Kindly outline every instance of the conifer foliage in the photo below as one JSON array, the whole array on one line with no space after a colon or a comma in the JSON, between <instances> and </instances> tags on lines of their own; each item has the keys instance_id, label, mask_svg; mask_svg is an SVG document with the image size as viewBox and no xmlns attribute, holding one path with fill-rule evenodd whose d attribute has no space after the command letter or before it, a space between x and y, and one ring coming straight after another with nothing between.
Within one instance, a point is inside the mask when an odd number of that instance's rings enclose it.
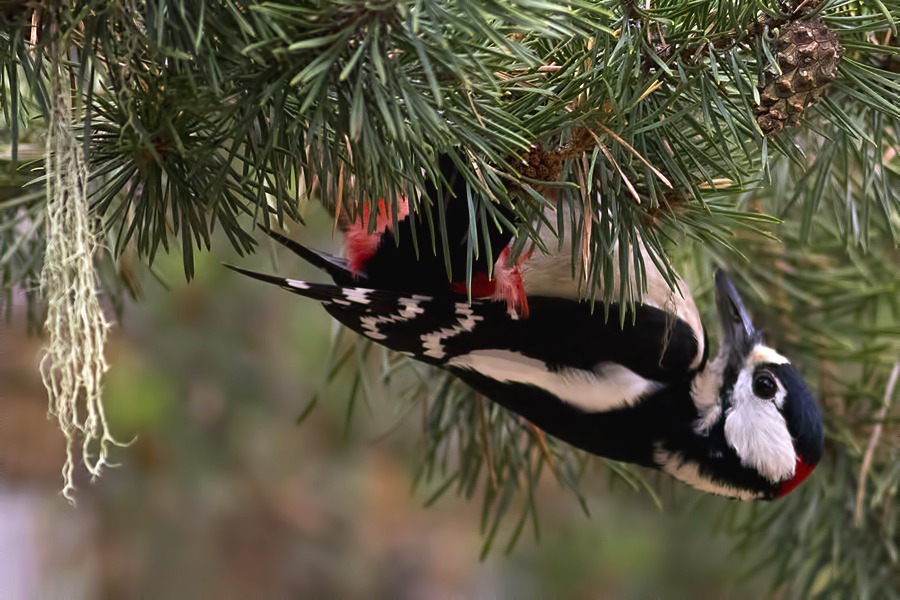
<instances>
[{"instance_id":1,"label":"conifer foliage","mask_svg":"<svg viewBox=\"0 0 900 600\"><path fill-rule=\"evenodd\" d=\"M512 260L536 238L541 207L549 196L573 206L578 254L587 274L585 296L616 276L630 278L627 259L613 265L610 249L617 244L636 259L639 291L643 272L638 238L671 283L676 271L686 278L702 306L711 307L712 268L726 265L772 342L799 363L816 387L826 416L828 443L818 474L783 500L769 505L738 505L713 498L698 499L726 513L737 548L791 598L813 592L846 597L899 594L898 491L900 484L900 404L896 373L900 352L900 81L898 65L898 0L581 0L557 1L395 0L20 0L0 4L0 94L5 121L0 198L0 276L7 299L16 288L26 292L35 324L45 318L36 291L50 235L44 177L54 162L32 143L52 121L51 49L65 43L72 122L88 171L87 195L98 245L93 258L96 281L120 308L123 295L134 292L135 254L150 274L156 254L179 248L187 278L193 276L195 251L227 242L242 254L255 249L255 222L270 226L300 220L306 202L320 202L333 212L355 214L379 200L409 199L411 211L423 209L417 190L439 178L435 157L449 150L468 180L468 210L499 227L519 228ZM516 494L527 497L510 545L530 521L537 533L536 480L547 470L578 496L586 464L600 463L639 490L657 491L639 470L591 459L542 437L449 379L425 369L421 385L395 395L424 405L426 450L418 480L442 480L438 490L473 496L483 483L485 551L489 550ZM432 240L404 240L425 252L442 252L442 223L434 223ZM390 356L388 373L420 368ZM473 231L467 251L475 257L483 232ZM502 205L521 217L515 225L497 209ZM640 301L623 285L621 302Z\"/></svg>"}]
</instances>

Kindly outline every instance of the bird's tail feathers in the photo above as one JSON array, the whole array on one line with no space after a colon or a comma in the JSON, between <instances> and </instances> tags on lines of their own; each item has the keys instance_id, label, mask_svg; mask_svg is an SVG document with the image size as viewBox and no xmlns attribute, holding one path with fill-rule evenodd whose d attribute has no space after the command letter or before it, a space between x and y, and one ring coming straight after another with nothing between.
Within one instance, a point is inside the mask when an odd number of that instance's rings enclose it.
<instances>
[{"instance_id":1,"label":"bird's tail feathers","mask_svg":"<svg viewBox=\"0 0 900 600\"><path fill-rule=\"evenodd\" d=\"M327 306L336 305L341 307L345 310L354 311L354 309L382 308L385 304L395 304L408 296L402 293L347 286L315 283L285 278L258 272L223 263L225 267L249 277L272 284L302 296L322 302ZM430 297L421 297L425 299Z\"/></svg>"},{"instance_id":2,"label":"bird's tail feathers","mask_svg":"<svg viewBox=\"0 0 900 600\"><path fill-rule=\"evenodd\" d=\"M276 232L261 224L256 225L271 238L314 266L323 270L330 275L335 282L340 285L352 285L363 281L366 277L364 273L353 274L348 266L348 260L308 248L280 233ZM229 267L243 272L235 267Z\"/></svg>"}]
</instances>

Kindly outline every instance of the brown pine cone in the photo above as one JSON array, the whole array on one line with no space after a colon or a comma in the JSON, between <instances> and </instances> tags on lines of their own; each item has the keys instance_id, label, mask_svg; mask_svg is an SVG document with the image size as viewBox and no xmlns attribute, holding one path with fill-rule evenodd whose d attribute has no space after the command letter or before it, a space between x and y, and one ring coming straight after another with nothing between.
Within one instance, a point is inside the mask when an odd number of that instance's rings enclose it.
<instances>
[{"instance_id":1,"label":"brown pine cone","mask_svg":"<svg viewBox=\"0 0 900 600\"><path fill-rule=\"evenodd\" d=\"M782 74L767 73L764 85L760 86L760 102L755 108L757 121L763 133L768 136L777 134L786 126L798 126L803 111L823 95L825 87L837 74L837 69L843 50L835 33L819 20L796 20L783 25L772 49Z\"/></svg>"}]
</instances>

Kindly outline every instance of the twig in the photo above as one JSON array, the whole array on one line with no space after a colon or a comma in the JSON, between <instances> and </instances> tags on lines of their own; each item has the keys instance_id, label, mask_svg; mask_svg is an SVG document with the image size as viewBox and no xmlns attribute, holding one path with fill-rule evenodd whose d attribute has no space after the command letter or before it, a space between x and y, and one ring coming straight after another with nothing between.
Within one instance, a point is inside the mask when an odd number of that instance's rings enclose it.
<instances>
[{"instance_id":1,"label":"twig","mask_svg":"<svg viewBox=\"0 0 900 600\"><path fill-rule=\"evenodd\" d=\"M531 432L538 445L540 451L551 470L554 470L554 463L550 452L545 440L544 432L531 423L529 422L528 424L531 430Z\"/></svg>"},{"instance_id":2,"label":"twig","mask_svg":"<svg viewBox=\"0 0 900 600\"><path fill-rule=\"evenodd\" d=\"M470 90L466 89L465 93L469 103L469 105L479 124L483 128L485 128L485 124L477 110L476 106L474 103L471 92Z\"/></svg>"},{"instance_id":3,"label":"twig","mask_svg":"<svg viewBox=\"0 0 900 600\"><path fill-rule=\"evenodd\" d=\"M501 202L496 196L488 185L478 164L474 153L470 150L466 148L466 152L471 162L472 168L482 186L482 191L486 192L490 200L498 204Z\"/></svg>"},{"instance_id":4,"label":"twig","mask_svg":"<svg viewBox=\"0 0 900 600\"><path fill-rule=\"evenodd\" d=\"M635 200L637 204L641 204L640 196L631 182L615 160L609 151L598 139L598 147L607 159L616 169L623 180L627 188Z\"/></svg>"},{"instance_id":5,"label":"twig","mask_svg":"<svg viewBox=\"0 0 900 600\"><path fill-rule=\"evenodd\" d=\"M670 181L657 169L635 149L613 131L601 123L598 123L598 126L614 139L631 152L653 172L667 187L671 188L673 187Z\"/></svg>"},{"instance_id":6,"label":"twig","mask_svg":"<svg viewBox=\"0 0 900 600\"><path fill-rule=\"evenodd\" d=\"M332 238L334 237L339 223L343 200L344 178L344 170L345 164L352 164L352 148L350 142L349 136L345 135L346 146L348 154L347 162L341 162L340 166L338 183L337 198L337 204L335 212L332 234ZM366 223L362 223L363 227L366 227Z\"/></svg>"},{"instance_id":7,"label":"twig","mask_svg":"<svg viewBox=\"0 0 900 600\"><path fill-rule=\"evenodd\" d=\"M658 34L660 39L661 45L664 50L668 48L668 43L666 42L659 20L655 21Z\"/></svg>"},{"instance_id":8,"label":"twig","mask_svg":"<svg viewBox=\"0 0 900 600\"><path fill-rule=\"evenodd\" d=\"M487 429L487 420L485 416L485 410L483 399L481 395L477 393L476 398L480 424L480 431L485 459L493 489L497 489L498 485L496 475L494 469Z\"/></svg>"},{"instance_id":9,"label":"twig","mask_svg":"<svg viewBox=\"0 0 900 600\"><path fill-rule=\"evenodd\" d=\"M344 165L343 161L340 165L339 173L337 197L337 203L334 220L332 234L332 238L334 237L337 229L341 213L343 200L344 174Z\"/></svg>"},{"instance_id":10,"label":"twig","mask_svg":"<svg viewBox=\"0 0 900 600\"><path fill-rule=\"evenodd\" d=\"M872 432L867 449L864 456L859 476L855 518L855 527L860 527L862 523L863 504L865 495L865 484L876 447L882 432L884 419L885 420L893 398L895 386L900 375L900 359L895 364L891 373L886 390L882 407L875 416L877 422Z\"/></svg>"},{"instance_id":11,"label":"twig","mask_svg":"<svg viewBox=\"0 0 900 600\"><path fill-rule=\"evenodd\" d=\"M648 45L652 46L653 42L649 25L649 18L648 21L645 25L647 41ZM649 11L651 4L649 0L648 0L645 6L645 10ZM658 26L658 21L657 24Z\"/></svg>"},{"instance_id":12,"label":"twig","mask_svg":"<svg viewBox=\"0 0 900 600\"><path fill-rule=\"evenodd\" d=\"M810 0L803 0L792 12L792 14L798 14L799 12Z\"/></svg>"},{"instance_id":13,"label":"twig","mask_svg":"<svg viewBox=\"0 0 900 600\"><path fill-rule=\"evenodd\" d=\"M581 255L583 263L583 273L584 281L587 282L589 278L590 256L590 242L593 218L593 211L591 197L587 192L587 182L589 175L589 171L586 154L582 153L580 164L581 169L575 169L575 173L578 179L579 189L582 198L583 208L583 213L581 239Z\"/></svg>"},{"instance_id":14,"label":"twig","mask_svg":"<svg viewBox=\"0 0 900 600\"><path fill-rule=\"evenodd\" d=\"M426 389L426 394L423 399L422 403L421 420L420 424L421 428L421 434L419 437L421 448L421 453L423 464L428 460L427 428L428 412L428 402L427 387Z\"/></svg>"}]
</instances>

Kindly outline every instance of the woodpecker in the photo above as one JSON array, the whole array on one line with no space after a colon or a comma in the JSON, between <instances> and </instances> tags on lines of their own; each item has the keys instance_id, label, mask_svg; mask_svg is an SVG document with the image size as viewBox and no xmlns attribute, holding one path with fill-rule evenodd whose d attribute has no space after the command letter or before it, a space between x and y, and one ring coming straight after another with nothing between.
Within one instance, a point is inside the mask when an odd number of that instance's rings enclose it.
<instances>
[{"instance_id":1,"label":"woodpecker","mask_svg":"<svg viewBox=\"0 0 900 600\"><path fill-rule=\"evenodd\" d=\"M577 272L573 279L571 241L551 253L535 252L514 265L507 265L508 251L492 252L499 259L490 266L482 251L473 271L470 303L464 282L448 281L442 256L423 252L417 257L409 242L415 228L419 240L429 239L427 222L402 208L397 230L381 226L373 231L374 240L359 242L368 227L366 214L348 228L345 259L314 251L268 229L269 235L333 277L334 285L293 280L226 265L238 272L320 302L334 318L352 330L388 348L453 373L473 389L560 440L592 454L663 471L698 490L739 499L774 499L785 495L805 479L820 460L824 444L822 419L815 399L798 370L783 356L766 344L725 271L715 273L715 287L722 332L718 354L710 361L707 338L695 304L681 279L673 292L649 258L645 261L647 288L640 302L630 307L593 304L580 298ZM472 230L465 201L431 202L445 207L452 274L465 273L465 237ZM430 199L441 193L465 197L460 176L444 168L446 190L432 186L424 191ZM496 230L484 241L494 249L507 248L512 235ZM545 248L559 247L555 233L548 231ZM383 206L379 221L390 221Z\"/></svg>"}]
</instances>

